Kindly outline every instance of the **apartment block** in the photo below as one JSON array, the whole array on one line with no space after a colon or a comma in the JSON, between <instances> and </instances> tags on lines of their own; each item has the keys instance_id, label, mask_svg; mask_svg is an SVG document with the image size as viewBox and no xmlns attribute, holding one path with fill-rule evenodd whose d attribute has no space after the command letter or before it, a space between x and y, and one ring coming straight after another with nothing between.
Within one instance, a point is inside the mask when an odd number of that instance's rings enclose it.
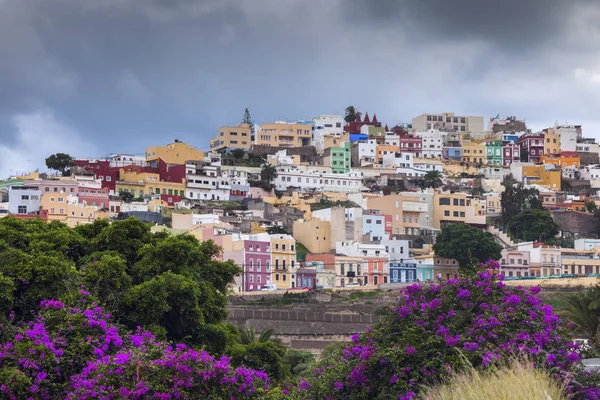
<instances>
[{"instance_id":1,"label":"apartment block","mask_svg":"<svg viewBox=\"0 0 600 400\"><path fill-rule=\"evenodd\" d=\"M453 113L445 112L447 113L433 114L422 114L412 119L412 128L418 131L425 131L431 129L451 129L458 132L468 134L476 138L481 137L485 132L483 116L458 116Z\"/></svg>"},{"instance_id":2,"label":"apartment block","mask_svg":"<svg viewBox=\"0 0 600 400\"><path fill-rule=\"evenodd\" d=\"M486 163L486 148L485 143L472 143L469 141L464 141L462 148L462 161L466 163L477 163L482 164Z\"/></svg>"},{"instance_id":3,"label":"apartment block","mask_svg":"<svg viewBox=\"0 0 600 400\"><path fill-rule=\"evenodd\" d=\"M146 161L152 166L157 166L160 158L167 164L181 165L184 164L189 160L199 160L204 159L204 151L198 150L189 145L178 140L165 146L157 146L146 148Z\"/></svg>"},{"instance_id":4,"label":"apartment block","mask_svg":"<svg viewBox=\"0 0 600 400\"><path fill-rule=\"evenodd\" d=\"M249 124L240 124L237 126L224 126L219 128L219 132L217 136L210 140L210 147L211 151L216 151L236 149L242 149L246 150L250 149L252 145L251 128Z\"/></svg>"},{"instance_id":5,"label":"apartment block","mask_svg":"<svg viewBox=\"0 0 600 400\"><path fill-rule=\"evenodd\" d=\"M256 127L255 135L253 140L253 144L280 147L302 147L311 145L314 125L302 123L288 123L281 121L274 122L276 123L264 124Z\"/></svg>"},{"instance_id":6,"label":"apartment block","mask_svg":"<svg viewBox=\"0 0 600 400\"><path fill-rule=\"evenodd\" d=\"M544 130L545 141L544 142L544 155L555 155L561 153L561 136L559 132L555 132L553 128L549 128Z\"/></svg>"},{"instance_id":7,"label":"apartment block","mask_svg":"<svg viewBox=\"0 0 600 400\"><path fill-rule=\"evenodd\" d=\"M303 244L311 253L326 253L331 250L330 243L330 222L315 218L312 219L295 221L293 225L293 236L296 241Z\"/></svg>"}]
</instances>

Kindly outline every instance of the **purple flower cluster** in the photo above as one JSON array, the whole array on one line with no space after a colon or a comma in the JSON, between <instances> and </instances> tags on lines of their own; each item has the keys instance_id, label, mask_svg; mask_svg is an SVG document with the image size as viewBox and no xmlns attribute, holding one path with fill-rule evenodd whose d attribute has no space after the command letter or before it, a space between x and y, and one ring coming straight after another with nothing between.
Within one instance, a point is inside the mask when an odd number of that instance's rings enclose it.
<instances>
[{"instance_id":1,"label":"purple flower cluster","mask_svg":"<svg viewBox=\"0 0 600 400\"><path fill-rule=\"evenodd\" d=\"M241 367L233 369L227 357L216 359L204 351L198 351L183 345L169 346L156 340L152 334L140 328L134 333L123 334L111 320L111 316L92 304L90 309L66 308L59 300L43 300L39 314L31 323L15 327L14 339L0 343L0 375L14 378L0 382L0 398L16 399L21 398L51 399L56 398L80 399L93 398L115 399L119 398L132 399L152 398L165 399L188 398L251 398L268 389L269 379L265 373Z\"/></svg>"}]
</instances>

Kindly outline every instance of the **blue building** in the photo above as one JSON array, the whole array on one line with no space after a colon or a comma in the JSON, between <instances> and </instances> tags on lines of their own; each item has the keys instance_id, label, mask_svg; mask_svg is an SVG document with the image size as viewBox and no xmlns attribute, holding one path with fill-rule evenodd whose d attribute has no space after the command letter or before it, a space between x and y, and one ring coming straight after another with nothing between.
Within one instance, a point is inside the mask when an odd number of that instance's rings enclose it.
<instances>
[{"instance_id":1,"label":"blue building","mask_svg":"<svg viewBox=\"0 0 600 400\"><path fill-rule=\"evenodd\" d=\"M350 141L351 143L363 140L366 141L370 138L369 137L367 134L355 133L350 133Z\"/></svg>"},{"instance_id":2,"label":"blue building","mask_svg":"<svg viewBox=\"0 0 600 400\"><path fill-rule=\"evenodd\" d=\"M417 264L412 262L390 262L389 268L390 278L390 283L396 283L415 282L417 279Z\"/></svg>"},{"instance_id":3,"label":"blue building","mask_svg":"<svg viewBox=\"0 0 600 400\"><path fill-rule=\"evenodd\" d=\"M444 147L442 150L442 157L445 159L460 161L462 160L462 147Z\"/></svg>"},{"instance_id":4,"label":"blue building","mask_svg":"<svg viewBox=\"0 0 600 400\"><path fill-rule=\"evenodd\" d=\"M503 134L502 136L502 140L505 141L510 141L516 143L514 144L518 144L518 142L519 136L515 134Z\"/></svg>"}]
</instances>

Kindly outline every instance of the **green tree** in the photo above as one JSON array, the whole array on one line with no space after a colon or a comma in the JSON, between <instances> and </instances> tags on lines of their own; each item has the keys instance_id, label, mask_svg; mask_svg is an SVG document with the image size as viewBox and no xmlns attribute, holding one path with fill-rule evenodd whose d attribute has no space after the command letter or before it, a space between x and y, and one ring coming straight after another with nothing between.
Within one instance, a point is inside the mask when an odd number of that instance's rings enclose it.
<instances>
[{"instance_id":1,"label":"green tree","mask_svg":"<svg viewBox=\"0 0 600 400\"><path fill-rule=\"evenodd\" d=\"M442 180L442 175L440 171L434 170L432 171L428 171L425 175L423 179L424 186L428 188L430 187L435 188L437 188L442 185L443 181Z\"/></svg>"},{"instance_id":2,"label":"green tree","mask_svg":"<svg viewBox=\"0 0 600 400\"><path fill-rule=\"evenodd\" d=\"M350 105L351 106L346 107L344 120L348 123L354 122L355 121L356 121L358 117L359 119L360 113L354 106Z\"/></svg>"},{"instance_id":3,"label":"green tree","mask_svg":"<svg viewBox=\"0 0 600 400\"><path fill-rule=\"evenodd\" d=\"M565 312L565 317L570 321L574 323L576 331L585 338L597 341L600 324L600 286L587 289L585 292L573 294L567 298L567 306Z\"/></svg>"},{"instance_id":4,"label":"green tree","mask_svg":"<svg viewBox=\"0 0 600 400\"><path fill-rule=\"evenodd\" d=\"M512 234L516 238L526 241L533 241L547 239L551 239L559 233L558 225L554 222L552 218L547 212L537 209L527 210L521 212L510 219L506 226L506 230Z\"/></svg>"},{"instance_id":5,"label":"green tree","mask_svg":"<svg viewBox=\"0 0 600 400\"><path fill-rule=\"evenodd\" d=\"M233 346L230 352L232 366L245 366L249 368L260 369L267 373L275 382L279 382L290 375L290 368L283 360L286 351L280 346L272 342L268 341L266 342L253 342L246 345L239 344Z\"/></svg>"},{"instance_id":6,"label":"green tree","mask_svg":"<svg viewBox=\"0 0 600 400\"><path fill-rule=\"evenodd\" d=\"M120 190L119 193L119 198L123 201L127 203L128 203L132 202L134 198L134 194L132 192L125 190Z\"/></svg>"},{"instance_id":7,"label":"green tree","mask_svg":"<svg viewBox=\"0 0 600 400\"><path fill-rule=\"evenodd\" d=\"M501 258L501 254L502 246L496 243L491 233L482 231L478 229L461 223L444 226L437 237L433 249L436 255L446 258L454 259L459 263L461 270L468 271L474 262L484 262L490 259L497 260Z\"/></svg>"},{"instance_id":8,"label":"green tree","mask_svg":"<svg viewBox=\"0 0 600 400\"><path fill-rule=\"evenodd\" d=\"M83 283L87 291L91 292L101 305L110 310L118 310L121 306L124 296L130 288L132 284L132 279L127 273L126 262L123 256L115 251L107 251L103 252L96 252L86 258L81 268L83 276Z\"/></svg>"},{"instance_id":9,"label":"green tree","mask_svg":"<svg viewBox=\"0 0 600 400\"><path fill-rule=\"evenodd\" d=\"M231 154L235 160L240 160L245 156L246 152L242 149L235 149L231 151Z\"/></svg>"},{"instance_id":10,"label":"green tree","mask_svg":"<svg viewBox=\"0 0 600 400\"><path fill-rule=\"evenodd\" d=\"M270 164L267 164L262 167L261 174L261 180L269 184L273 182L276 178L278 174L276 167Z\"/></svg>"},{"instance_id":11,"label":"green tree","mask_svg":"<svg viewBox=\"0 0 600 400\"><path fill-rule=\"evenodd\" d=\"M598 208L594 200L586 200L585 203L585 205L587 212L592 213L594 213Z\"/></svg>"},{"instance_id":12,"label":"green tree","mask_svg":"<svg viewBox=\"0 0 600 400\"><path fill-rule=\"evenodd\" d=\"M248 108L245 108L245 109L242 121L243 124L247 124L249 125L251 130L251 134L254 135L254 123L251 117L251 115Z\"/></svg>"},{"instance_id":13,"label":"green tree","mask_svg":"<svg viewBox=\"0 0 600 400\"><path fill-rule=\"evenodd\" d=\"M526 189L522 183L510 184L501 195L502 218L504 223L506 223L517 214L523 211L536 209L541 210L543 209L542 204L538 197L539 193L537 189Z\"/></svg>"},{"instance_id":14,"label":"green tree","mask_svg":"<svg viewBox=\"0 0 600 400\"><path fill-rule=\"evenodd\" d=\"M45 160L47 168L55 170L59 172L64 176L69 176L71 173L70 169L75 165L73 159L70 155L63 153L57 153L50 156Z\"/></svg>"},{"instance_id":15,"label":"green tree","mask_svg":"<svg viewBox=\"0 0 600 400\"><path fill-rule=\"evenodd\" d=\"M94 241L94 248L99 251L115 250L125 257L128 266L132 266L137 261L138 257L137 253L143 246L151 242L152 237L149 226L136 218L131 217L124 220L115 221L100 232Z\"/></svg>"}]
</instances>

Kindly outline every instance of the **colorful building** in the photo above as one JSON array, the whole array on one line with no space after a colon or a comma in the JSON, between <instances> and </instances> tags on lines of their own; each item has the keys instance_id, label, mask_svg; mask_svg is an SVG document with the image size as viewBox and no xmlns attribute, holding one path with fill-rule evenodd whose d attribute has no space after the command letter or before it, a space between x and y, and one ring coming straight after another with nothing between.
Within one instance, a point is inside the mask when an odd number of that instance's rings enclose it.
<instances>
[{"instance_id":1,"label":"colorful building","mask_svg":"<svg viewBox=\"0 0 600 400\"><path fill-rule=\"evenodd\" d=\"M503 141L502 158L502 164L507 166L515 162L520 162L520 148L518 144L512 141Z\"/></svg>"},{"instance_id":2,"label":"colorful building","mask_svg":"<svg viewBox=\"0 0 600 400\"><path fill-rule=\"evenodd\" d=\"M414 282L418 279L417 276L417 264L414 259L406 262L396 262L390 261L389 268L389 283L399 283Z\"/></svg>"},{"instance_id":3,"label":"colorful building","mask_svg":"<svg viewBox=\"0 0 600 400\"><path fill-rule=\"evenodd\" d=\"M249 124L240 124L236 127L230 126L224 126L219 128L219 132L217 136L210 140L210 147L211 151L216 151L236 149L242 149L246 150L250 149L252 145L251 128Z\"/></svg>"},{"instance_id":4,"label":"colorful building","mask_svg":"<svg viewBox=\"0 0 600 400\"><path fill-rule=\"evenodd\" d=\"M496 140L494 141L488 142L485 144L486 152L486 164L493 165L503 165L503 144L502 140Z\"/></svg>"},{"instance_id":5,"label":"colorful building","mask_svg":"<svg viewBox=\"0 0 600 400\"><path fill-rule=\"evenodd\" d=\"M189 145L179 141L175 140L176 141L165 146L154 146L146 149L146 160L150 165L157 168L159 159L161 159L168 164L180 165L184 164L189 160L200 160L204 159L204 151L198 150Z\"/></svg>"},{"instance_id":6,"label":"colorful building","mask_svg":"<svg viewBox=\"0 0 600 400\"><path fill-rule=\"evenodd\" d=\"M480 164L484 164L486 161L486 156L487 152L486 148L485 143L472 143L468 141L464 141L462 149L462 161L466 163Z\"/></svg>"},{"instance_id":7,"label":"colorful building","mask_svg":"<svg viewBox=\"0 0 600 400\"><path fill-rule=\"evenodd\" d=\"M377 145L376 148L376 163L382 165L383 163L383 157L388 154L395 154L400 152L400 148L398 146L392 145Z\"/></svg>"},{"instance_id":8,"label":"colorful building","mask_svg":"<svg viewBox=\"0 0 600 400\"><path fill-rule=\"evenodd\" d=\"M526 152L527 156L527 162L538 162L540 158L544 153L544 141L545 143L544 132L540 133L533 133L525 134L519 137L518 143L520 147L521 151Z\"/></svg>"},{"instance_id":9,"label":"colorful building","mask_svg":"<svg viewBox=\"0 0 600 400\"><path fill-rule=\"evenodd\" d=\"M261 145L279 147L299 147L308 146L312 143L313 125L301 123L289 123L278 121L277 122L258 126L254 137L253 143L257 145Z\"/></svg>"},{"instance_id":10,"label":"colorful building","mask_svg":"<svg viewBox=\"0 0 600 400\"><path fill-rule=\"evenodd\" d=\"M295 287L295 276L296 266L295 262L296 258L296 241L292 236L283 234L274 234L270 236L271 246L270 244L271 258L270 262L271 266L271 283L275 284L278 289L287 289Z\"/></svg>"},{"instance_id":11,"label":"colorful building","mask_svg":"<svg viewBox=\"0 0 600 400\"><path fill-rule=\"evenodd\" d=\"M554 167L561 168L580 168L580 156L575 152L570 152L564 151L557 154L552 154L542 155L539 160L541 163L554 165Z\"/></svg>"},{"instance_id":12,"label":"colorful building","mask_svg":"<svg viewBox=\"0 0 600 400\"><path fill-rule=\"evenodd\" d=\"M545 141L544 142L544 155L558 155L561 151L561 140L560 133L555 132L553 128L549 128L544 130Z\"/></svg>"},{"instance_id":13,"label":"colorful building","mask_svg":"<svg viewBox=\"0 0 600 400\"><path fill-rule=\"evenodd\" d=\"M331 250L330 241L330 222L315 218L295 221L293 227L293 236L297 242L301 243L312 253L325 253Z\"/></svg>"},{"instance_id":14,"label":"colorful building","mask_svg":"<svg viewBox=\"0 0 600 400\"><path fill-rule=\"evenodd\" d=\"M268 234L258 234L254 235L241 235L244 242L244 263L243 267L245 280L244 285L245 291L260 291L265 284L271 283L271 264L270 242Z\"/></svg>"},{"instance_id":15,"label":"colorful building","mask_svg":"<svg viewBox=\"0 0 600 400\"><path fill-rule=\"evenodd\" d=\"M561 170L546 170L546 167L543 165L536 165L534 166L522 166L522 176L525 183L530 184L536 184L547 188L553 190L561 190Z\"/></svg>"},{"instance_id":16,"label":"colorful building","mask_svg":"<svg viewBox=\"0 0 600 400\"><path fill-rule=\"evenodd\" d=\"M324 157L330 156L329 161L332 173L346 173L350 171L351 163L351 144L349 141L343 143L341 147L329 147L325 149Z\"/></svg>"}]
</instances>

